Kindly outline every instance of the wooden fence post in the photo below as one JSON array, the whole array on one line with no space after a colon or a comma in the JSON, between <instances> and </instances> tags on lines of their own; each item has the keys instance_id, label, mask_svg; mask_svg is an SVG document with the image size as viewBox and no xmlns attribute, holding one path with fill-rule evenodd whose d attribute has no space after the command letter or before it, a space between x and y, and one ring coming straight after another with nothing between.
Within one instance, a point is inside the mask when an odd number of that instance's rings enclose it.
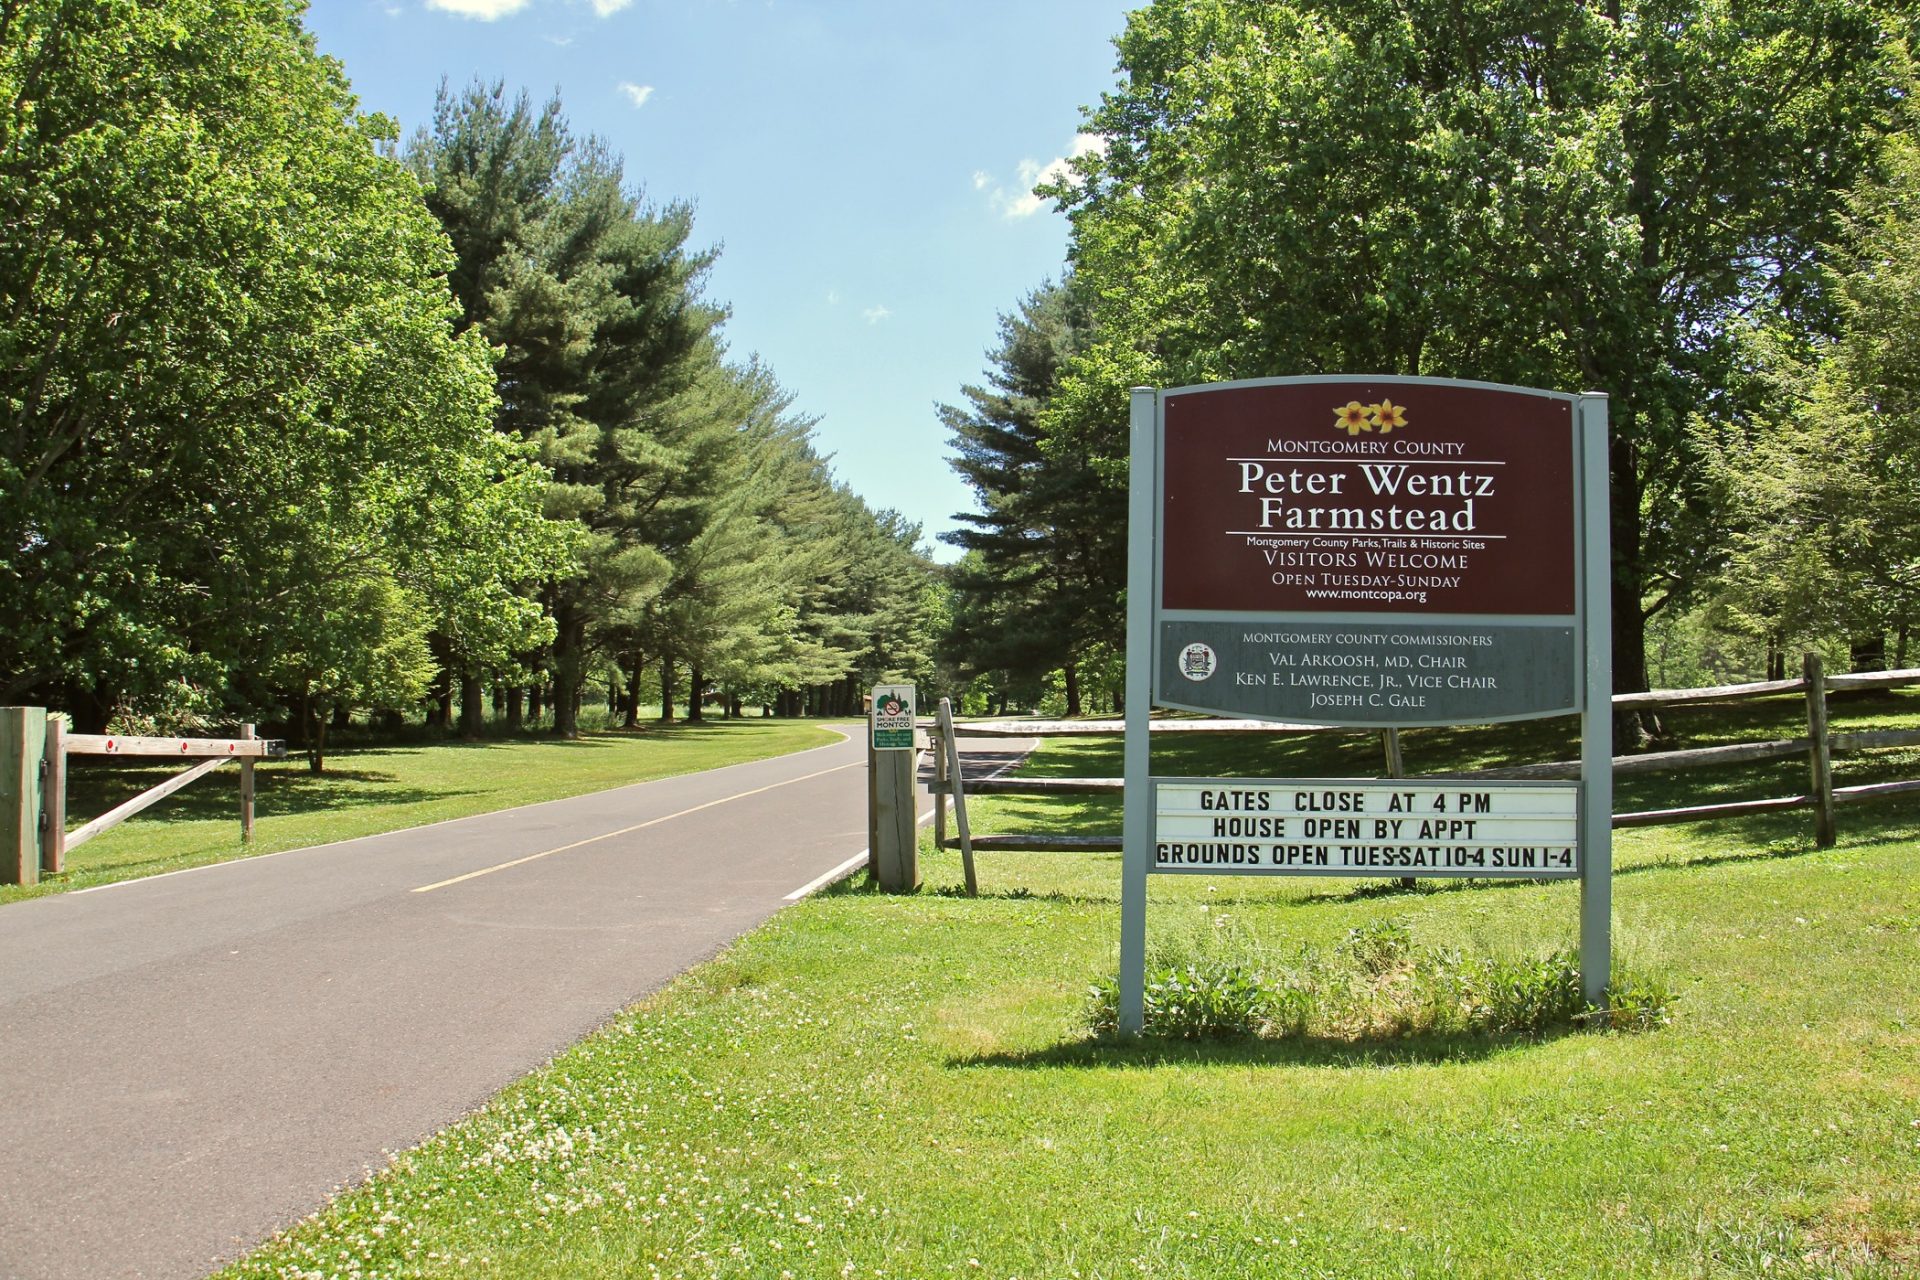
<instances>
[{"instance_id":1,"label":"wooden fence post","mask_svg":"<svg viewBox=\"0 0 1920 1280\"><path fill-rule=\"evenodd\" d=\"M240 791L242 838L244 844L252 842L255 814L255 786L254 761L250 757L241 759ZM256 726L252 722L241 725L241 739L252 740L256 737Z\"/></svg>"},{"instance_id":2,"label":"wooden fence post","mask_svg":"<svg viewBox=\"0 0 1920 1280\"><path fill-rule=\"evenodd\" d=\"M949 770L946 749L946 739L950 732L950 722L942 718L938 727L930 731L929 746L933 753L934 779L932 788L934 804L934 840L936 850L944 849L946 840L947 810L947 795L949 788Z\"/></svg>"},{"instance_id":3,"label":"wooden fence post","mask_svg":"<svg viewBox=\"0 0 1920 1280\"><path fill-rule=\"evenodd\" d=\"M870 720L869 737L874 792L871 822L874 842L869 864L882 892L911 893L920 888L921 878L918 859L915 784L916 749L875 748Z\"/></svg>"},{"instance_id":4,"label":"wooden fence post","mask_svg":"<svg viewBox=\"0 0 1920 1280\"><path fill-rule=\"evenodd\" d=\"M35 707L0 707L0 884L36 885L42 860L42 828L46 731L46 709Z\"/></svg>"},{"instance_id":5,"label":"wooden fence post","mask_svg":"<svg viewBox=\"0 0 1920 1280\"><path fill-rule=\"evenodd\" d=\"M1803 657L1810 745L1811 797L1815 809L1816 845L1820 848L1832 847L1837 839L1824 671L1822 658L1818 653L1808 652Z\"/></svg>"},{"instance_id":6,"label":"wooden fence post","mask_svg":"<svg viewBox=\"0 0 1920 1280\"><path fill-rule=\"evenodd\" d=\"M67 774L67 757L65 741L66 722L63 716L50 714L47 718L45 744L46 780L43 804L44 818L41 870L47 874L59 874L64 870Z\"/></svg>"},{"instance_id":7,"label":"wooden fence post","mask_svg":"<svg viewBox=\"0 0 1920 1280\"><path fill-rule=\"evenodd\" d=\"M1406 774L1398 727L1387 727L1381 733L1384 752L1386 776L1390 778L1404 778ZM1396 882L1400 888L1410 890L1417 887L1417 877L1399 877Z\"/></svg>"},{"instance_id":8,"label":"wooden fence post","mask_svg":"<svg viewBox=\"0 0 1920 1280\"><path fill-rule=\"evenodd\" d=\"M968 897L978 897L977 879L971 838L965 804L964 781L957 752L957 736L954 731L950 699L942 698L939 704L938 719L945 738L944 748L948 764L948 772L954 805L954 812L962 855L965 886Z\"/></svg>"},{"instance_id":9,"label":"wooden fence post","mask_svg":"<svg viewBox=\"0 0 1920 1280\"><path fill-rule=\"evenodd\" d=\"M1386 774L1387 778L1404 778L1406 774L1398 728L1390 727L1382 730Z\"/></svg>"},{"instance_id":10,"label":"wooden fence post","mask_svg":"<svg viewBox=\"0 0 1920 1280\"><path fill-rule=\"evenodd\" d=\"M880 879L880 842L878 753L873 746L870 720L863 730L866 743L867 780L868 856L867 870L870 877L876 884Z\"/></svg>"}]
</instances>

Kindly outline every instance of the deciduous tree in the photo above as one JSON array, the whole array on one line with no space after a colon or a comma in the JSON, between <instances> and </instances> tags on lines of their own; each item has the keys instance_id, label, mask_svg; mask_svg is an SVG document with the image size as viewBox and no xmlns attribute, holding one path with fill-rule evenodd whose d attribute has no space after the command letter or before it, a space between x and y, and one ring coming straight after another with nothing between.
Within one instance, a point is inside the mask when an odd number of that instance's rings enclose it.
<instances>
[{"instance_id":1,"label":"deciduous tree","mask_svg":"<svg viewBox=\"0 0 1920 1280\"><path fill-rule=\"evenodd\" d=\"M1750 387L1738 333L1761 311L1802 332L1829 328L1832 315L1816 264L1838 230L1843 193L1866 173L1901 94L1902 11L1846 0L1657 0L1515 6L1490 0L1344 0L1312 6L1268 0L1159 0L1134 14L1118 43L1122 80L1090 117L1106 144L1052 190L1073 218L1072 257L1100 336L1071 366L1048 428L1054 448L1085 447L1104 460L1109 483L1121 484L1127 387L1326 372L1455 376L1611 395L1616 683L1645 688L1644 619L1694 589L1723 548L1693 420L1740 422Z\"/></svg>"}]
</instances>

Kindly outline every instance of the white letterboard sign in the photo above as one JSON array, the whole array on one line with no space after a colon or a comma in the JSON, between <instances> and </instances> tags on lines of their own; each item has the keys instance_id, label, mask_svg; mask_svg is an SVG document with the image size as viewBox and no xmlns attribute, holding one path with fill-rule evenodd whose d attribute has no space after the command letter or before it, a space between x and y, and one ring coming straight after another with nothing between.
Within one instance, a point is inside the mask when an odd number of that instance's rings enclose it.
<instances>
[{"instance_id":1,"label":"white letterboard sign","mask_svg":"<svg viewBox=\"0 0 1920 1280\"><path fill-rule=\"evenodd\" d=\"M1509 782L1492 784L1325 779L1277 780L1163 778L1153 780L1154 834L1149 870L1160 873L1293 875L1513 877L1550 878L1578 876L1578 784Z\"/></svg>"}]
</instances>

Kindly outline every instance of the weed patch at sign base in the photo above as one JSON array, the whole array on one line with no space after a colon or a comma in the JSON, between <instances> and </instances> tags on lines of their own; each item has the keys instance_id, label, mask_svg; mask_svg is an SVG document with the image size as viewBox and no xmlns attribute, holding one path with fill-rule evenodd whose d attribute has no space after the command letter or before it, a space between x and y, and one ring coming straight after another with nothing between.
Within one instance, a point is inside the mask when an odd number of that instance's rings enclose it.
<instances>
[{"instance_id":1,"label":"weed patch at sign base","mask_svg":"<svg viewBox=\"0 0 1920 1280\"><path fill-rule=\"evenodd\" d=\"M1666 1022L1674 997L1671 986L1657 977L1619 968L1613 973L1607 1010L1585 1003L1576 955L1566 948L1535 956L1466 955L1457 949L1417 947L1405 925L1379 920L1355 928L1330 953L1304 948L1291 966L1278 970L1220 953L1220 947L1149 968L1145 981L1143 1034L1175 1039L1303 1036L1360 1042L1420 1035L1536 1036L1583 1027L1646 1031ZM1087 1024L1094 1035L1111 1036L1118 1031L1118 982L1110 978L1093 985Z\"/></svg>"}]
</instances>

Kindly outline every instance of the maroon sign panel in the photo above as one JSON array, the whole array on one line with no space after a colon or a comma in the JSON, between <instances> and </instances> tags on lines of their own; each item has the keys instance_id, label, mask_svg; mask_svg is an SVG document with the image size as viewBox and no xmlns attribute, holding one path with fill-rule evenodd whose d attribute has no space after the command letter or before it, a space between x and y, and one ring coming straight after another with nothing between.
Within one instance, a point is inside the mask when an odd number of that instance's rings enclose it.
<instances>
[{"instance_id":1,"label":"maroon sign panel","mask_svg":"<svg viewBox=\"0 0 1920 1280\"><path fill-rule=\"evenodd\" d=\"M1567 399L1497 389L1379 379L1205 389L1164 395L1161 609L1271 613L1411 613L1561 616L1575 613L1575 489L1572 407Z\"/></svg>"}]
</instances>

